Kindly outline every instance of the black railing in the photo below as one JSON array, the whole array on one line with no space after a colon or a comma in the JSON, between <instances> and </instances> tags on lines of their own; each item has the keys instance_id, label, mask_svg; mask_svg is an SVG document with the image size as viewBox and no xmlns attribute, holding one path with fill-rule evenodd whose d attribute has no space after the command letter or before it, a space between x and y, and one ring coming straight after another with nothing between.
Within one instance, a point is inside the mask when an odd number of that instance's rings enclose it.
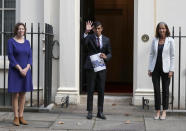
<instances>
[{"instance_id":1,"label":"black railing","mask_svg":"<svg viewBox=\"0 0 186 131\"><path fill-rule=\"evenodd\" d=\"M28 32L25 34L25 38L29 38L30 36L30 42L32 50L32 54L34 49L33 44L35 45L37 44L37 49L38 47L37 54L38 52L37 58L34 58L34 53L33 55L33 59L37 59L37 65L33 64L31 68L32 76L33 78L33 68L37 68L37 101L33 106L33 92L30 93L30 105L31 107L35 106L39 107L40 105L44 104L45 108L51 101L52 75L52 54L53 36L53 28L51 25L47 24L45 24L45 32L41 32L41 27L39 22L37 25L37 32L34 32L33 22L32 24L31 22L30 32ZM4 77L3 86L3 93L0 94L0 96L3 95L3 103L2 105L6 107L7 103L11 104L11 98L9 98L10 102L7 102L8 100L6 99L8 95L11 97L10 93L7 93L6 84L6 72L7 74L6 63L7 59L5 58L7 57L6 52L6 48L7 40L12 37L13 37L13 32L0 32L1 35L4 39L3 44L4 46L3 50L4 66L3 73ZM41 44L41 38L45 38L45 61L44 66L45 70L44 79L44 88L43 86L44 94L44 102L41 102L40 99L40 76L40 68L42 68L40 64L40 56L41 48L40 50ZM37 43L34 41L34 37L38 39Z\"/></svg>"},{"instance_id":2,"label":"black railing","mask_svg":"<svg viewBox=\"0 0 186 131\"><path fill-rule=\"evenodd\" d=\"M182 51L181 53L182 49L181 51L182 43L182 39L185 38L186 38L186 36L183 36L181 31L181 27L179 27L179 31L178 35L175 35L175 29L173 26L172 34L172 38L174 39L178 39L178 46L176 42L175 45L179 47L178 50L178 78L177 76L178 80L178 95L177 93L178 97L178 105L177 109L180 109L180 100L181 96L180 98L181 89L180 85L181 79L180 80L181 76L181 60L182 56L181 55ZM175 74L173 74L172 81L172 100L171 102L172 106L171 107L173 111L174 108L174 101L175 103L174 98L175 100L174 93L174 82ZM177 72L176 69L175 72Z\"/></svg>"},{"instance_id":3,"label":"black railing","mask_svg":"<svg viewBox=\"0 0 186 131\"><path fill-rule=\"evenodd\" d=\"M52 52L53 36L50 34L53 34L53 29L50 25L46 25L45 28L46 33L45 34L45 50L46 48L45 57L45 84L44 91L45 89L44 98L44 104L45 108L49 103L50 105L51 99L51 95L52 89L51 91L52 87L51 89L52 85L52 55L53 57Z\"/></svg>"},{"instance_id":4,"label":"black railing","mask_svg":"<svg viewBox=\"0 0 186 131\"><path fill-rule=\"evenodd\" d=\"M4 60L3 58L4 63L3 61L4 65L3 72L4 77L3 88L4 86L3 91L3 99L4 97L3 101L3 105L6 105L6 98L9 98L10 101L11 99L12 98L10 94L9 95L6 89L6 46L8 39L6 39L13 36L13 32L1 32L1 34L3 41L3 56ZM11 102L12 101L8 102L10 105Z\"/></svg>"}]
</instances>

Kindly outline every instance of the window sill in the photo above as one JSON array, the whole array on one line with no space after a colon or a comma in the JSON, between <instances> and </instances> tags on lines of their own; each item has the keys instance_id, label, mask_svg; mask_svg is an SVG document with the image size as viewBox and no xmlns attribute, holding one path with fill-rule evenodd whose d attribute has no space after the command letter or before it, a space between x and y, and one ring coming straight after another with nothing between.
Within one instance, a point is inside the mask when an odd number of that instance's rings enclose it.
<instances>
[{"instance_id":1,"label":"window sill","mask_svg":"<svg viewBox=\"0 0 186 131\"><path fill-rule=\"evenodd\" d=\"M4 57L2 56L0 56L0 70L3 70L4 68ZM9 68L9 61L7 56L6 55L6 59L5 62L6 60L5 65L5 69L8 70Z\"/></svg>"}]
</instances>

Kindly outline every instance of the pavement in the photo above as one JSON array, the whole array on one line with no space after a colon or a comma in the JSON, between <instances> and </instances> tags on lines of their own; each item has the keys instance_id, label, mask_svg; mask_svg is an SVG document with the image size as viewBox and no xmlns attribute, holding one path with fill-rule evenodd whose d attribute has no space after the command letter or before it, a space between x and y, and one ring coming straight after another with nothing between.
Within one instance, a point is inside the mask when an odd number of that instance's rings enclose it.
<instances>
[{"instance_id":1,"label":"pavement","mask_svg":"<svg viewBox=\"0 0 186 131\"><path fill-rule=\"evenodd\" d=\"M12 123L13 117L13 113L4 111L0 112L0 131L186 131L186 113L174 113L170 111L167 115L167 120L153 120L154 110L151 106L149 110L145 109L146 110L142 109L142 106L133 106L131 103L132 96L126 96L123 97L119 96L105 96L104 113L108 119L102 120L96 117L97 109L96 105L97 101L97 97L94 98L94 107L93 116L94 116L92 120L87 120L86 117L87 114L86 109L86 96L81 96L81 103L77 105L71 105L67 108L62 108L59 106L54 106L53 109L48 112L33 112L29 111L24 113L24 117L29 123L29 125L14 126Z\"/></svg>"}]
</instances>

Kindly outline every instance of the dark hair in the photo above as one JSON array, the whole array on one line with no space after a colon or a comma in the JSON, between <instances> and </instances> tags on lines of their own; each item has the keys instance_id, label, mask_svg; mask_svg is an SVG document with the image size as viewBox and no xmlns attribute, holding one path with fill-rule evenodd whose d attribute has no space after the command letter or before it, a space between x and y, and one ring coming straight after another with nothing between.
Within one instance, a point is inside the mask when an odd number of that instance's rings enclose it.
<instances>
[{"instance_id":1,"label":"dark hair","mask_svg":"<svg viewBox=\"0 0 186 131\"><path fill-rule=\"evenodd\" d=\"M161 37L159 33L159 29L161 24L163 24L165 26L166 30L166 37L169 37L170 36L170 32L168 26L165 22L159 22L156 28L156 32L155 36L156 38L160 38Z\"/></svg>"},{"instance_id":2,"label":"dark hair","mask_svg":"<svg viewBox=\"0 0 186 131\"><path fill-rule=\"evenodd\" d=\"M95 21L93 24L94 28L95 28L101 25L102 26L101 22L99 21Z\"/></svg>"},{"instance_id":3,"label":"dark hair","mask_svg":"<svg viewBox=\"0 0 186 131\"><path fill-rule=\"evenodd\" d=\"M17 34L17 30L18 31L20 25L22 25L23 26L25 30L24 35L26 34L26 27L24 23L18 22L20 23L16 23L14 27L14 36L18 35Z\"/></svg>"}]
</instances>

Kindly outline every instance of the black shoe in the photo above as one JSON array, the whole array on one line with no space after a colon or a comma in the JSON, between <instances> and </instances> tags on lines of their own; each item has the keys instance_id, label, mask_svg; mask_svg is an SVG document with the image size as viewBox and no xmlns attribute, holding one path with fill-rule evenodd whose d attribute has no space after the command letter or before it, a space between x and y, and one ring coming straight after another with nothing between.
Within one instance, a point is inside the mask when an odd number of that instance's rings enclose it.
<instances>
[{"instance_id":1,"label":"black shoe","mask_svg":"<svg viewBox=\"0 0 186 131\"><path fill-rule=\"evenodd\" d=\"M93 112L89 111L88 110L87 119L92 119L92 113Z\"/></svg>"},{"instance_id":2,"label":"black shoe","mask_svg":"<svg viewBox=\"0 0 186 131\"><path fill-rule=\"evenodd\" d=\"M102 119L106 119L105 115L102 113L98 112L97 115L98 118Z\"/></svg>"}]
</instances>

